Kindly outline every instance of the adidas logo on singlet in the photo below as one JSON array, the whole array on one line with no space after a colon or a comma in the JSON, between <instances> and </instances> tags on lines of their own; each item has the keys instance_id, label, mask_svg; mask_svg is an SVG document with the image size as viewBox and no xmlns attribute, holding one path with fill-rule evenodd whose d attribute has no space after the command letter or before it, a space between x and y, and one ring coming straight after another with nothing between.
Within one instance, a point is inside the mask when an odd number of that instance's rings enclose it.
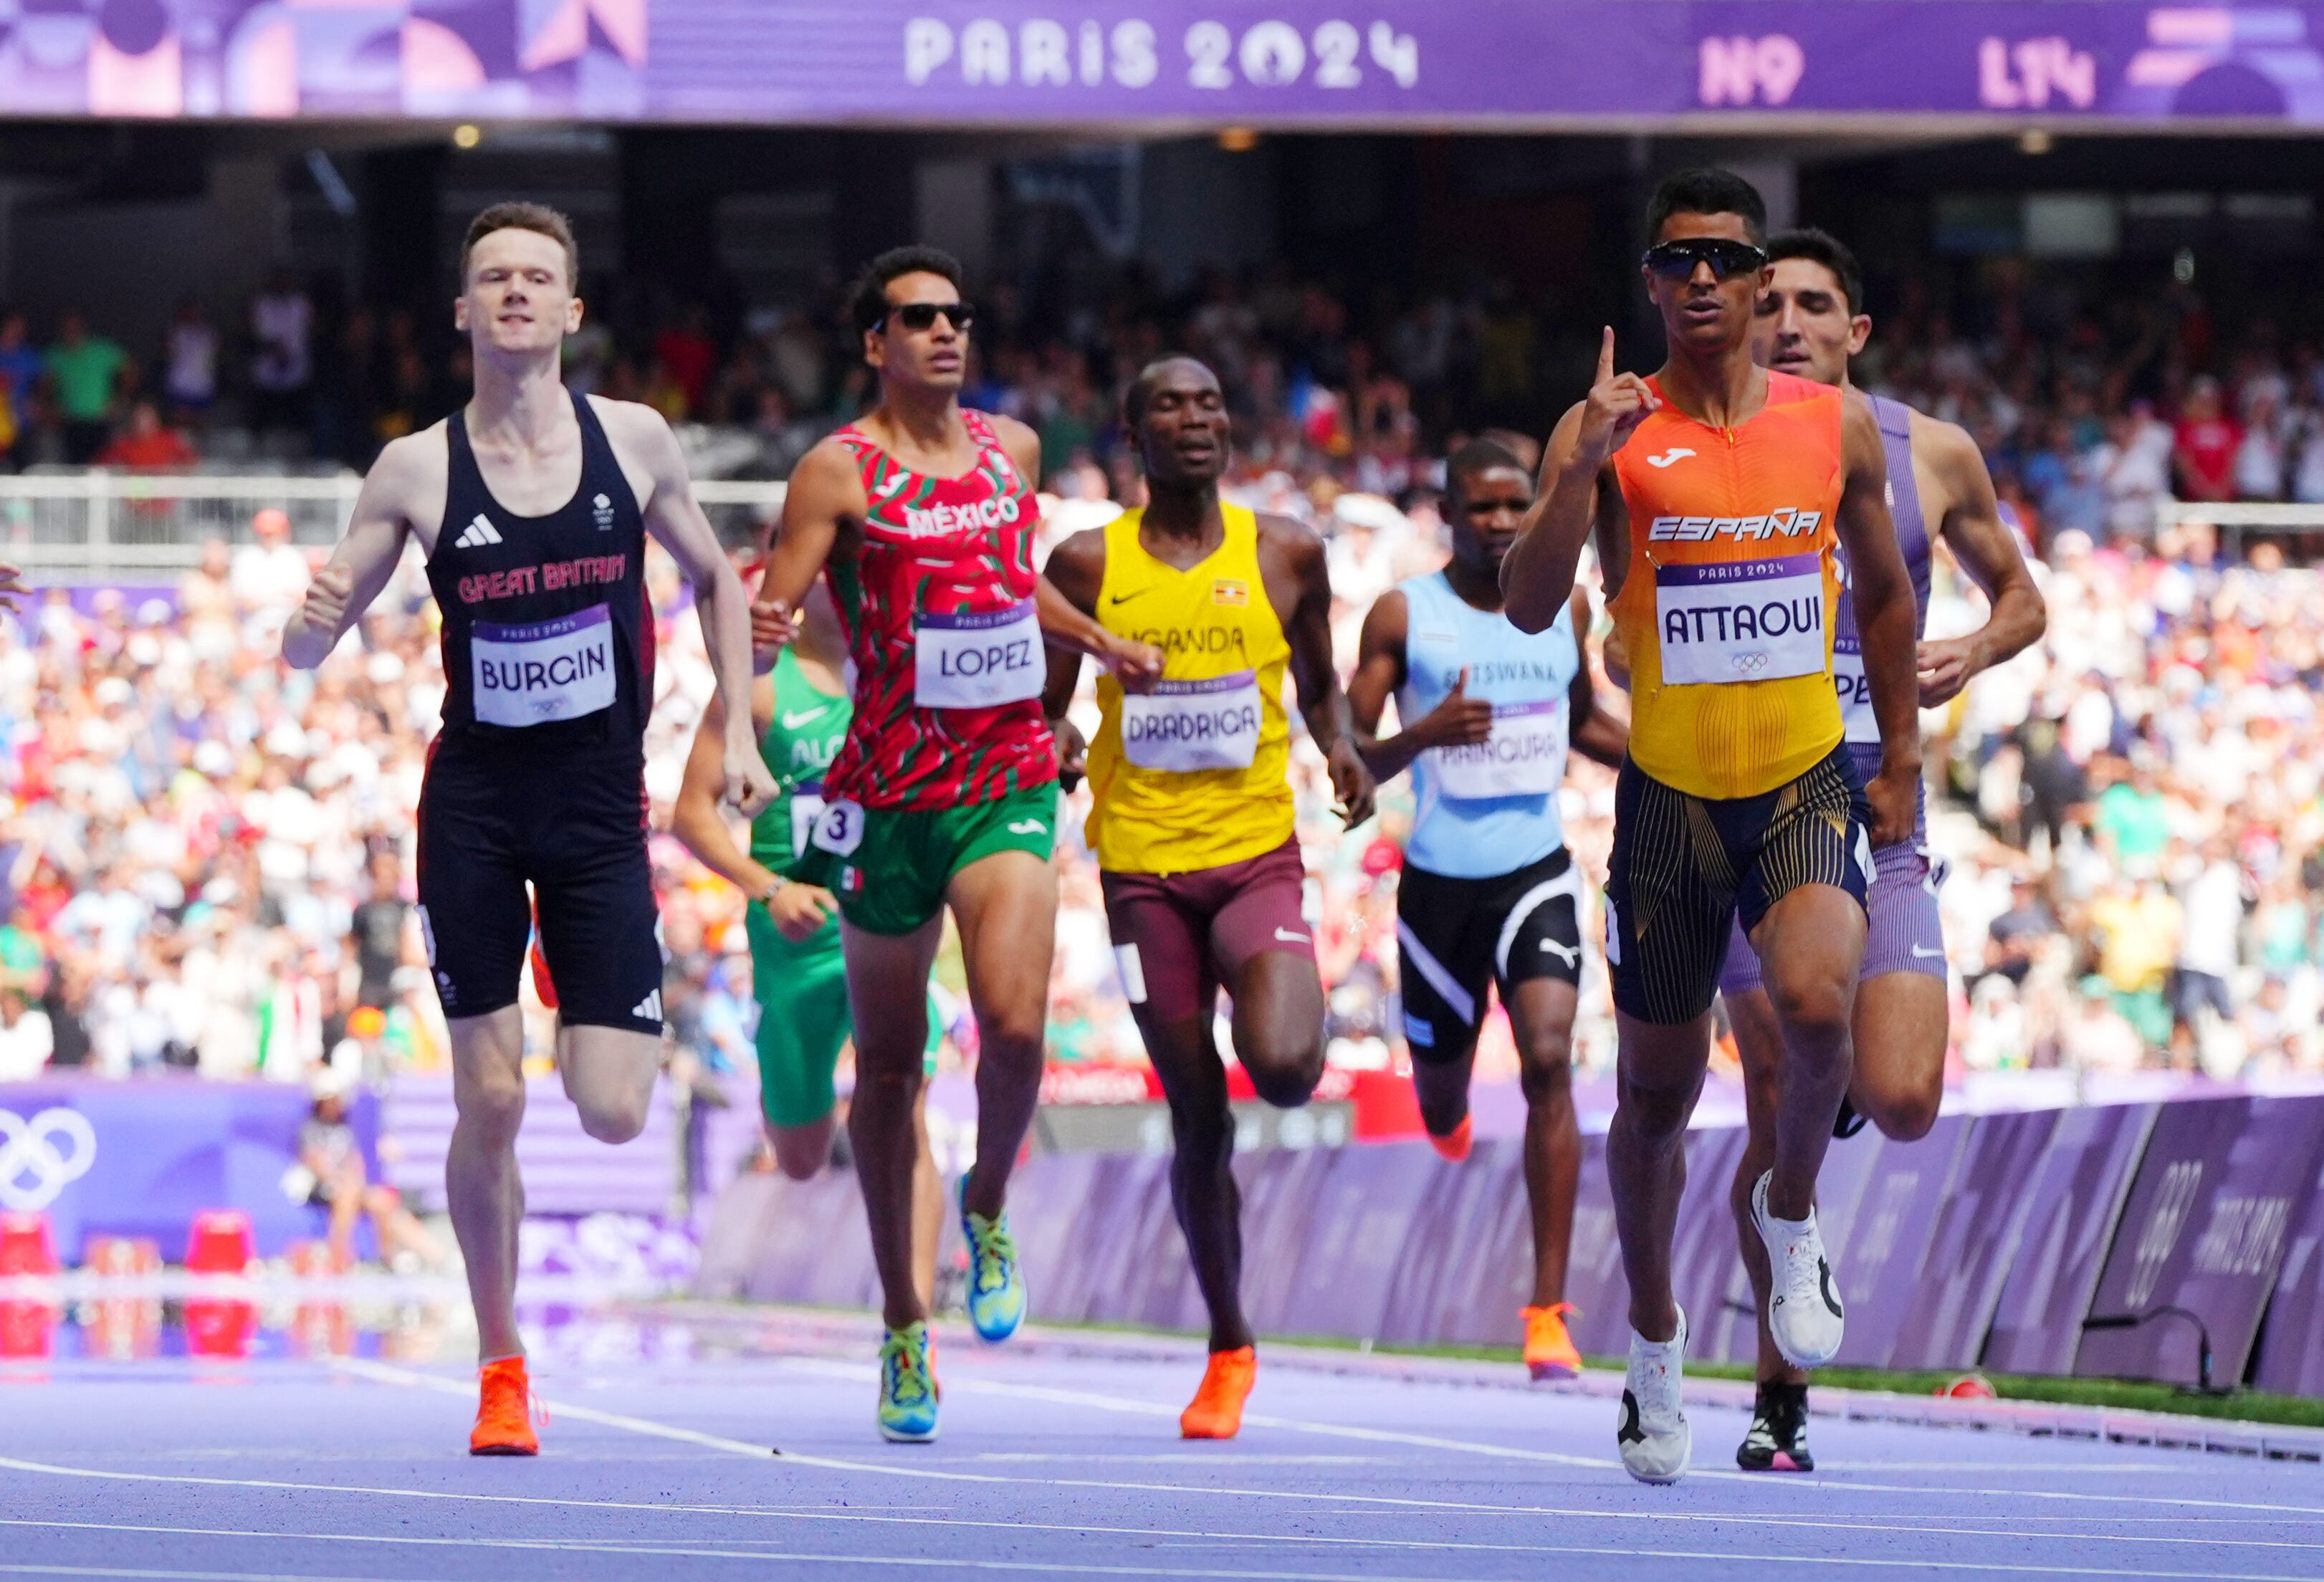
<instances>
[{"instance_id":1,"label":"adidas logo on singlet","mask_svg":"<svg viewBox=\"0 0 2324 1582\"><path fill-rule=\"evenodd\" d=\"M503 537L480 512L455 540L455 548L474 548L499 545L503 542Z\"/></svg>"}]
</instances>

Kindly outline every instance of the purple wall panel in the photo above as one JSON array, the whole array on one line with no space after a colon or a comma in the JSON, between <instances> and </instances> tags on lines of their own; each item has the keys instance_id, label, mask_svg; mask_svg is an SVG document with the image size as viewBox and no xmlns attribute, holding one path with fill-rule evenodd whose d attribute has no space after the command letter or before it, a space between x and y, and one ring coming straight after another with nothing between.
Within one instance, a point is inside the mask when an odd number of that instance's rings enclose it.
<instances>
[{"instance_id":1,"label":"purple wall panel","mask_svg":"<svg viewBox=\"0 0 2324 1582\"><path fill-rule=\"evenodd\" d=\"M1714 1341L1727 1326L1729 1292L1741 1268L1736 1227L1728 1203L1731 1183L1747 1139L1741 1127L1692 1131L1688 1136L1686 1184L1678 1212L1672 1252L1673 1284L1676 1299L1686 1313L1690 1329L1690 1354L1700 1357L1711 1356L1703 1342ZM1629 1336L1625 1317L1615 1355L1626 1355Z\"/></svg>"},{"instance_id":2,"label":"purple wall panel","mask_svg":"<svg viewBox=\"0 0 2324 1582\"><path fill-rule=\"evenodd\" d=\"M2081 1332L2123 1203L2159 1106L2147 1104L2063 1110L2026 1194L2034 1204L2001 1292L1982 1362L1996 1372L2063 1374L2071 1371Z\"/></svg>"},{"instance_id":3,"label":"purple wall panel","mask_svg":"<svg viewBox=\"0 0 2324 1582\"><path fill-rule=\"evenodd\" d=\"M1872 1168L1843 1237L1829 1241L1848 1313L1844 1339L1836 1361L1842 1365L1885 1366L1909 1316L1935 1223L1952 1190L1969 1126L1965 1117L1941 1117L1927 1136L1912 1144L1891 1141L1868 1129L1856 1138L1837 1143L1836 1148L1852 1150L1871 1143Z\"/></svg>"},{"instance_id":4,"label":"purple wall panel","mask_svg":"<svg viewBox=\"0 0 2324 1582\"><path fill-rule=\"evenodd\" d=\"M1241 1291L1246 1314L1254 1329L1263 1333L1288 1333L1286 1316L1300 1272L1302 1255L1318 1219L1319 1188L1335 1163L1333 1150L1277 1151L1238 1158L1235 1169L1243 1191L1244 1261Z\"/></svg>"},{"instance_id":5,"label":"purple wall panel","mask_svg":"<svg viewBox=\"0 0 2324 1582\"><path fill-rule=\"evenodd\" d=\"M1586 1135L1570 1253L1566 1294L1577 1311L1569 1317L1569 1331L1584 1356L1623 1357L1628 1346L1627 1291L1607 1170L1604 1135Z\"/></svg>"},{"instance_id":6,"label":"purple wall panel","mask_svg":"<svg viewBox=\"0 0 2324 1582\"><path fill-rule=\"evenodd\" d=\"M2324 1099L2236 1099L2171 1104L2156 1121L2094 1299L2090 1316L2137 1313L2172 1304L2189 1310L2207 1325L2215 1350L2214 1380L2227 1384L2240 1380L2281 1264L2289 1230L2324 1144ZM2193 1325L2172 1317L2127 1330L2092 1330L2084 1335L2074 1372L2092 1376L2134 1376L2190 1384L2198 1378L2198 1346Z\"/></svg>"},{"instance_id":7,"label":"purple wall panel","mask_svg":"<svg viewBox=\"0 0 2324 1582\"><path fill-rule=\"evenodd\" d=\"M2034 1201L2024 1184L2035 1179L2038 1164L2057 1126L2059 1112L2043 1110L1972 1118L1952 1180L1932 1228L1917 1283L1897 1303L1903 1319L1886 1358L1888 1366L1903 1368L1965 1369L1975 1366ZM1861 1309L1850 1308L1851 1327Z\"/></svg>"},{"instance_id":8,"label":"purple wall panel","mask_svg":"<svg viewBox=\"0 0 2324 1582\"><path fill-rule=\"evenodd\" d=\"M1334 1151L1314 1201L1314 1218L1279 1324L1289 1334L1377 1338L1392 1283L1412 1223L1443 1161L1425 1142L1349 1146Z\"/></svg>"},{"instance_id":9,"label":"purple wall panel","mask_svg":"<svg viewBox=\"0 0 2324 1582\"><path fill-rule=\"evenodd\" d=\"M2324 1395L2324 1173L2312 1173L2305 1188L2305 1203L2297 1217L2264 1321L2254 1383L2262 1390L2306 1395Z\"/></svg>"},{"instance_id":10,"label":"purple wall panel","mask_svg":"<svg viewBox=\"0 0 2324 1582\"><path fill-rule=\"evenodd\" d=\"M1690 1158L1688 1199L1702 1203L1702 1213L1721 1217L1703 1222L1702 1287L1689 1305L1692 1355L1707 1359L1748 1362L1757 1358L1756 1298L1740 1256L1741 1228L1734 1223L1729 1197L1743 1149L1743 1131L1732 1127L1705 1136L1731 1137L1714 1161L1707 1150ZM1852 1301L1857 1292L1848 1264L1840 1255L1878 1154L1878 1139L1867 1133L1852 1142L1837 1142L1828 1150L1818 1184L1818 1217L1827 1245L1832 1248L1844 1301ZM1724 1258L1710 1259L1711 1250L1723 1250ZM1715 1172L1716 1180L1700 1178L1704 1171Z\"/></svg>"},{"instance_id":11,"label":"purple wall panel","mask_svg":"<svg viewBox=\"0 0 2324 1582\"><path fill-rule=\"evenodd\" d=\"M1405 1255L1392 1283L1379 1338L1397 1343L1510 1343L1523 1334L1517 1311L1530 1299L1534 1259L1520 1139L1508 1138L1479 1143L1467 1162L1442 1166L1405 1241Z\"/></svg>"}]
</instances>

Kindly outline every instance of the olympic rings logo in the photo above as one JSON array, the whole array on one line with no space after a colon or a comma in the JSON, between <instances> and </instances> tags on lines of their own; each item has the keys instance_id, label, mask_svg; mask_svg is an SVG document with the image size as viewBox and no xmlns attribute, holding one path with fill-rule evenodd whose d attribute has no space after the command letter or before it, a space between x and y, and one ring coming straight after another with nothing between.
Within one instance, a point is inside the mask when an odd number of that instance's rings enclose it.
<instances>
[{"instance_id":1,"label":"olympic rings logo","mask_svg":"<svg viewBox=\"0 0 2324 1582\"><path fill-rule=\"evenodd\" d=\"M1753 676L1766 668L1770 662L1770 657L1765 650L1734 654L1730 658L1734 668L1747 676Z\"/></svg>"},{"instance_id":2,"label":"olympic rings logo","mask_svg":"<svg viewBox=\"0 0 2324 1582\"><path fill-rule=\"evenodd\" d=\"M36 1113L29 1121L13 1111L0 1108L0 1208L20 1211L44 1210L57 1200L67 1185L87 1174L96 1161L97 1142L93 1127L84 1116L70 1108L52 1108Z\"/></svg>"}]
</instances>

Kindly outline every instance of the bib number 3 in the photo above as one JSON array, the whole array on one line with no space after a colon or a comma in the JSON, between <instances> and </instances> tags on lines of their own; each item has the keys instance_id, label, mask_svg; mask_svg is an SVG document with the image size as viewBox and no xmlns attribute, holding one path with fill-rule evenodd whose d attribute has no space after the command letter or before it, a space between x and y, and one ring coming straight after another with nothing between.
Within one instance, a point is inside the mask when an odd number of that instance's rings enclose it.
<instances>
[{"instance_id":1,"label":"bib number 3","mask_svg":"<svg viewBox=\"0 0 2324 1582\"><path fill-rule=\"evenodd\" d=\"M853 800L844 799L831 802L825 805L814 826L813 842L818 849L842 858L852 856L862 842L865 828L864 811L860 804Z\"/></svg>"}]
</instances>

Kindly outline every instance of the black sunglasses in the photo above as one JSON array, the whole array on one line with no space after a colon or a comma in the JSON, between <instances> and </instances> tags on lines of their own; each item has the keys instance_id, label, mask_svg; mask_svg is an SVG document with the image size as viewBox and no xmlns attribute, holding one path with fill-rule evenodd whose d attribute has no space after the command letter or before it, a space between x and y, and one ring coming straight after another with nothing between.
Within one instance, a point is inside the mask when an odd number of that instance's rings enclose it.
<instances>
[{"instance_id":1,"label":"black sunglasses","mask_svg":"<svg viewBox=\"0 0 2324 1582\"><path fill-rule=\"evenodd\" d=\"M1692 238L1665 242L1648 249L1641 259L1646 268L1659 277L1673 281L1691 279L1699 264L1709 263L1715 279L1722 282L1742 274L1757 272L1767 265L1764 249L1748 243L1724 238Z\"/></svg>"},{"instance_id":2,"label":"black sunglasses","mask_svg":"<svg viewBox=\"0 0 2324 1582\"><path fill-rule=\"evenodd\" d=\"M966 302L948 303L913 303L891 308L889 314L909 332L925 332L933 327L938 316L942 315L955 331L966 331L974 321L975 308Z\"/></svg>"}]
</instances>

